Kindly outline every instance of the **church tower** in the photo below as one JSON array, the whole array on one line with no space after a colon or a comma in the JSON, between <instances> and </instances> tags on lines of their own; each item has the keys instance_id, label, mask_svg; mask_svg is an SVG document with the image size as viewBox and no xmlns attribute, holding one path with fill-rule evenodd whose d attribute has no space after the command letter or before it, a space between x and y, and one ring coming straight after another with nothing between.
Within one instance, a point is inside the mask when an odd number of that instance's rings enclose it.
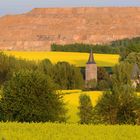
<instances>
[{"instance_id":1,"label":"church tower","mask_svg":"<svg viewBox=\"0 0 140 140\"><path fill-rule=\"evenodd\" d=\"M86 84L86 86L88 82L92 80L96 80L97 82L97 66L95 61L94 58L92 50L91 50L88 61L86 64L85 76L85 80Z\"/></svg>"}]
</instances>

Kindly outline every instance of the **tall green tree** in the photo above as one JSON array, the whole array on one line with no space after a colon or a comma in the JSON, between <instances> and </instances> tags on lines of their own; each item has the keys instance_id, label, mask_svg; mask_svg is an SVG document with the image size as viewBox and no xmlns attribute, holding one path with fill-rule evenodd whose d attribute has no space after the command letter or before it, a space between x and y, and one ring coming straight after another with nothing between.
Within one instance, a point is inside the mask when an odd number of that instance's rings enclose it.
<instances>
[{"instance_id":1,"label":"tall green tree","mask_svg":"<svg viewBox=\"0 0 140 140\"><path fill-rule=\"evenodd\" d=\"M51 122L58 121L65 121L65 115L66 111L65 109L65 105L61 96L57 93L55 89L55 85L51 79L50 78L50 77L40 72L36 71L22 70L22 71L15 73L11 79L4 86L2 99L0 101L0 107L2 116L4 121L8 121L29 122L40 122L53 121Z\"/></svg>"},{"instance_id":2,"label":"tall green tree","mask_svg":"<svg viewBox=\"0 0 140 140\"><path fill-rule=\"evenodd\" d=\"M80 118L80 123L83 124L88 124L92 123L93 112L93 108L91 100L89 96L85 94L81 94L79 98L80 106L79 104L78 110L79 108L79 113L78 114Z\"/></svg>"},{"instance_id":3,"label":"tall green tree","mask_svg":"<svg viewBox=\"0 0 140 140\"><path fill-rule=\"evenodd\" d=\"M45 59L41 61L38 65L38 69L44 73L44 74L49 75L53 80L54 76L54 66L50 60L49 59Z\"/></svg>"},{"instance_id":4,"label":"tall green tree","mask_svg":"<svg viewBox=\"0 0 140 140\"><path fill-rule=\"evenodd\" d=\"M124 61L129 62L131 64L135 64L136 63L139 67L140 69L140 51L139 53L133 52L129 54Z\"/></svg>"},{"instance_id":5,"label":"tall green tree","mask_svg":"<svg viewBox=\"0 0 140 140\"><path fill-rule=\"evenodd\" d=\"M3 85L5 81L9 80L13 74L13 73L18 71L22 69L35 70L36 70L37 66L35 62L33 61L28 61L20 59L18 59L12 56L8 56L3 53L0 53L0 85Z\"/></svg>"},{"instance_id":6,"label":"tall green tree","mask_svg":"<svg viewBox=\"0 0 140 140\"><path fill-rule=\"evenodd\" d=\"M109 75L109 74L105 68L101 67L99 67L97 72L98 78L97 76L98 80L97 85L97 89L105 91L104 90L110 89L109 88L111 84L111 79Z\"/></svg>"},{"instance_id":7,"label":"tall green tree","mask_svg":"<svg viewBox=\"0 0 140 140\"><path fill-rule=\"evenodd\" d=\"M78 89L83 87L83 78L79 68L78 68L74 66L69 64L70 63L64 62L58 62L54 67L54 81L59 84L60 88L63 89Z\"/></svg>"},{"instance_id":8,"label":"tall green tree","mask_svg":"<svg viewBox=\"0 0 140 140\"><path fill-rule=\"evenodd\" d=\"M99 100L97 104L94 109L95 118L94 122L98 122L110 124L137 124L137 123L139 119L140 104L139 103L140 101L140 97L136 94L134 89L132 86L131 80L130 78L132 66L128 63L121 63L121 64L116 66L114 70L114 74L112 77L112 86L110 91L106 91L103 95Z\"/></svg>"}]
</instances>

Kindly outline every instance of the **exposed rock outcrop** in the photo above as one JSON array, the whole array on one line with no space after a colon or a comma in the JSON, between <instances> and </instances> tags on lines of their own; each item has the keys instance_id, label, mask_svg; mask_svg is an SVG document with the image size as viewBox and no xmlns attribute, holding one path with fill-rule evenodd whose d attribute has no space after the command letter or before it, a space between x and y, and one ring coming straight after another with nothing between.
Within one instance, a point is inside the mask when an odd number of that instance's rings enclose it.
<instances>
[{"instance_id":1,"label":"exposed rock outcrop","mask_svg":"<svg viewBox=\"0 0 140 140\"><path fill-rule=\"evenodd\" d=\"M24 14L18 15L5 16L0 18L0 50L26 50L41 51L45 50L49 51L52 43L64 44L71 43L104 43L119 39L137 37L135 36L140 36L140 8L118 8L114 7L110 8L101 8L90 7L86 8L36 8L29 12Z\"/></svg>"}]
</instances>

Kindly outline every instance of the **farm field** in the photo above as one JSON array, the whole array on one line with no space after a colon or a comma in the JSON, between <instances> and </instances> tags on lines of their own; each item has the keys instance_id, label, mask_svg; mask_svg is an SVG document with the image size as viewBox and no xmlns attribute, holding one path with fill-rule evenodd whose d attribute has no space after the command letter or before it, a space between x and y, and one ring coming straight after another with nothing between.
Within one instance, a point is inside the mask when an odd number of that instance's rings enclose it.
<instances>
[{"instance_id":1,"label":"farm field","mask_svg":"<svg viewBox=\"0 0 140 140\"><path fill-rule=\"evenodd\" d=\"M77 66L84 67L85 67L85 65L88 59L89 55L88 53L84 53L62 52L24 52L10 51L6 51L3 53L6 53L8 55L12 55L18 58L20 58L30 60L34 60L36 61L45 59L49 59L54 63L56 63L60 61L66 61ZM95 61L96 61L98 66L104 66L108 67L109 66L113 66L118 63L119 57L119 55L105 54L95 54Z\"/></svg>"},{"instance_id":2,"label":"farm field","mask_svg":"<svg viewBox=\"0 0 140 140\"><path fill-rule=\"evenodd\" d=\"M109 125L107 126L97 125L99 126L93 125L87 125L71 124L67 124L47 123L19 123L13 122L15 123L10 123L6 122L8 123L0 123L0 139L3 140L129 140L127 139L134 140L139 140L140 138L140 126L132 126L126 125L118 126L120 125L113 126Z\"/></svg>"},{"instance_id":3,"label":"farm field","mask_svg":"<svg viewBox=\"0 0 140 140\"><path fill-rule=\"evenodd\" d=\"M64 96L64 101L67 103L68 115L69 116L68 123L77 123L79 120L79 116L77 114L79 110L78 111L79 102L79 98L80 94L86 94L90 96L92 103L93 106L95 106L98 100L101 96L104 93L101 91L89 91L73 90L63 90L62 93L64 94L63 98ZM140 93L136 93L138 94L139 97L140 95Z\"/></svg>"},{"instance_id":4,"label":"farm field","mask_svg":"<svg viewBox=\"0 0 140 140\"><path fill-rule=\"evenodd\" d=\"M69 91L61 91L65 93L64 97L64 101L67 103L68 115L69 117L68 122L71 123L77 123L79 120L79 118L77 114L79 110L78 111L79 102L79 98L80 94L85 94L89 95L92 101L93 106L95 106L98 99L102 94L102 92L100 91L94 91L84 92L83 90L83 92L79 90L69 90L71 91L67 90ZM66 94L67 93L69 94Z\"/></svg>"},{"instance_id":5,"label":"farm field","mask_svg":"<svg viewBox=\"0 0 140 140\"><path fill-rule=\"evenodd\" d=\"M90 91L86 92L79 90L62 90L61 93L62 91L64 101L66 104L66 108L68 109L67 116L69 117L67 121L69 123L77 123L79 120L79 116L77 114L79 110L78 111L79 102L79 98L80 94L85 94L89 95L92 101L93 106L95 106L97 101L102 94L102 92L100 91ZM0 94L1 94L1 90L0 89ZM0 100L1 98L1 97L0 95Z\"/></svg>"}]
</instances>

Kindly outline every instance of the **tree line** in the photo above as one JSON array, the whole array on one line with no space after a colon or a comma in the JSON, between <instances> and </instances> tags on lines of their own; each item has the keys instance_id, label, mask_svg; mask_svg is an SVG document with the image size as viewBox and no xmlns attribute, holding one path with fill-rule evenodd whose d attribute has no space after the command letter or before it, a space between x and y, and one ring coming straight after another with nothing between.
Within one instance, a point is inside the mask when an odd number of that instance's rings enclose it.
<instances>
[{"instance_id":1,"label":"tree line","mask_svg":"<svg viewBox=\"0 0 140 140\"><path fill-rule=\"evenodd\" d=\"M122 59L125 59L128 55L129 53L134 52L140 52L140 37L135 37L137 38L128 39L128 38L120 40L114 41L108 44L94 44L96 45L90 44L85 44L81 43L69 44L64 45L56 44L52 44L51 47L52 51L56 51L71 52L90 52L91 48L92 49L94 53L112 54L120 54Z\"/></svg>"},{"instance_id":2,"label":"tree line","mask_svg":"<svg viewBox=\"0 0 140 140\"><path fill-rule=\"evenodd\" d=\"M57 83L59 89L81 89L83 85L83 77L81 73L80 68L75 67L75 66L70 64L66 62L59 62L56 64L52 64L50 60L47 59L40 61L37 63L34 61L29 61L21 59L18 59L12 56L8 56L3 53L0 53L0 84L1 86L15 74L13 73L15 73L21 70L29 70L38 71L44 74L49 76L55 83Z\"/></svg>"}]
</instances>

